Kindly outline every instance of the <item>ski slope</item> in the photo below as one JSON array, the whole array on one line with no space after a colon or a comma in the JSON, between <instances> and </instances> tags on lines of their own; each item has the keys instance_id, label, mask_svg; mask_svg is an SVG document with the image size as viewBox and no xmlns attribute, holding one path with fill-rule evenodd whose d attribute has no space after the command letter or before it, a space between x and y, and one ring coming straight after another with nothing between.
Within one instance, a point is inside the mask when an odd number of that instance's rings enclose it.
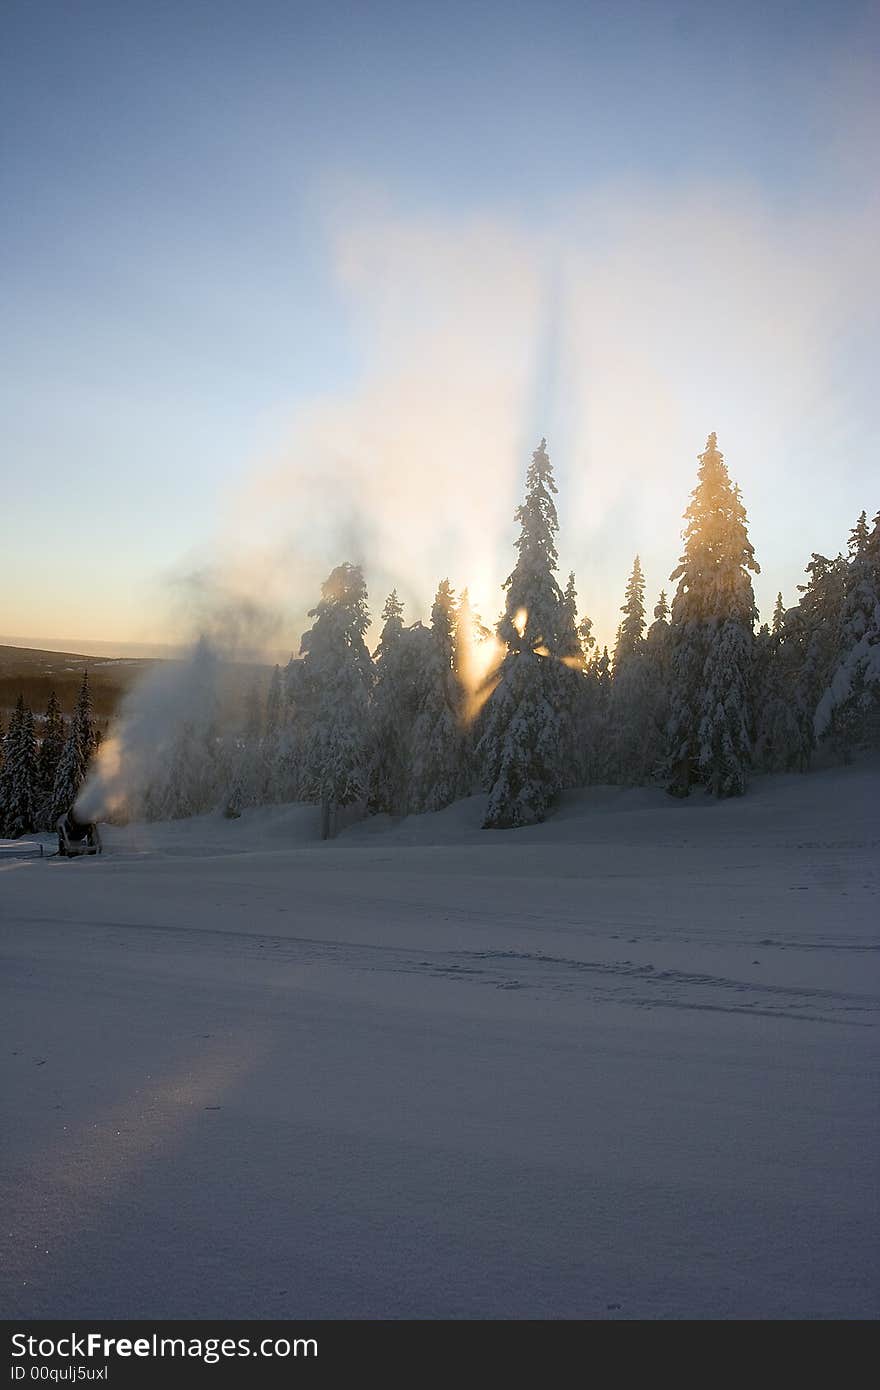
<instances>
[{"instance_id":1,"label":"ski slope","mask_svg":"<svg viewBox=\"0 0 880 1390\"><path fill-rule=\"evenodd\" d=\"M512 832L481 831L482 798L396 824L378 817L321 844L315 807L266 807L231 822L216 818L105 831L105 856L81 862L0 857L0 909L3 1127L1 1304L7 1317L488 1317L681 1318L876 1317L878 1310L878 928L880 921L880 763L757 782L742 801L672 800L653 790L596 789L568 796L546 825Z\"/></svg>"}]
</instances>

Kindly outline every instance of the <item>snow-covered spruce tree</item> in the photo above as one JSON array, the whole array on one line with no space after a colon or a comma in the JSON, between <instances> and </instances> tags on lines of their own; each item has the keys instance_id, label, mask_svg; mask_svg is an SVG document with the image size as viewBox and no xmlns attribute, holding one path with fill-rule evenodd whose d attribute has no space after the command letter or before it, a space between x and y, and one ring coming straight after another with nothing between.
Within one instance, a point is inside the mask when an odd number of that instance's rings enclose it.
<instances>
[{"instance_id":1,"label":"snow-covered spruce tree","mask_svg":"<svg viewBox=\"0 0 880 1390\"><path fill-rule=\"evenodd\" d=\"M588 684L589 716L589 760L587 781L593 784L606 782L613 779L614 767L611 733L612 665L607 645L600 652L596 649L587 661L585 672Z\"/></svg>"},{"instance_id":2,"label":"snow-covered spruce tree","mask_svg":"<svg viewBox=\"0 0 880 1390\"><path fill-rule=\"evenodd\" d=\"M644 579L638 554L625 590L625 601L620 610L624 615L618 629L614 658L611 697L610 757L614 781L630 785L643 781L648 771L652 716L652 699L649 664L646 650L645 633Z\"/></svg>"},{"instance_id":3,"label":"snow-covered spruce tree","mask_svg":"<svg viewBox=\"0 0 880 1390\"><path fill-rule=\"evenodd\" d=\"M863 510L850 537L848 562L846 567L836 657L828 683L817 704L813 728L817 738L830 740L837 753L847 759L858 746L876 746L880 741L880 512L875 518L870 533Z\"/></svg>"},{"instance_id":4,"label":"snow-covered spruce tree","mask_svg":"<svg viewBox=\"0 0 880 1390\"><path fill-rule=\"evenodd\" d=\"M76 713L68 725L68 732L56 770L47 819L51 825L57 824L58 819L73 807L85 778L85 765L82 758L76 724Z\"/></svg>"},{"instance_id":5,"label":"snow-covered spruce tree","mask_svg":"<svg viewBox=\"0 0 880 1390\"><path fill-rule=\"evenodd\" d=\"M412 731L409 779L408 809L413 812L436 811L450 804L466 790L466 772L462 723L463 691L455 672L455 634L456 616L455 597L447 578L439 585L432 608L430 629L424 642L416 678L417 709Z\"/></svg>"},{"instance_id":6,"label":"snow-covered spruce tree","mask_svg":"<svg viewBox=\"0 0 880 1390\"><path fill-rule=\"evenodd\" d=\"M797 586L801 595L797 608L786 613L784 641L787 669L794 672L792 703L799 733L798 765L800 770L808 769L816 744L814 720L818 704L832 677L839 653L839 640L846 587L846 562L840 553L833 560L814 552L806 568L808 583Z\"/></svg>"},{"instance_id":7,"label":"snow-covered spruce tree","mask_svg":"<svg viewBox=\"0 0 880 1390\"><path fill-rule=\"evenodd\" d=\"M74 714L74 719L77 729L80 753L84 769L87 769L96 751L98 740L94 719L88 673L87 669L84 673Z\"/></svg>"},{"instance_id":8,"label":"snow-covered spruce tree","mask_svg":"<svg viewBox=\"0 0 880 1390\"><path fill-rule=\"evenodd\" d=\"M745 623L729 619L721 622L709 645L703 675L703 712L699 728L699 770L708 790L718 798L744 794L751 751L751 688L750 684L753 632Z\"/></svg>"},{"instance_id":9,"label":"snow-covered spruce tree","mask_svg":"<svg viewBox=\"0 0 880 1390\"><path fill-rule=\"evenodd\" d=\"M772 636L777 640L781 640L785 617L786 610L784 605L781 590L777 595L772 618L771 627Z\"/></svg>"},{"instance_id":10,"label":"snow-covered spruce tree","mask_svg":"<svg viewBox=\"0 0 880 1390\"><path fill-rule=\"evenodd\" d=\"M36 828L38 775L36 742L33 715L20 693L5 741L5 755L0 788L0 812L2 816L2 833L10 839L33 833Z\"/></svg>"},{"instance_id":11,"label":"snow-covered spruce tree","mask_svg":"<svg viewBox=\"0 0 880 1390\"><path fill-rule=\"evenodd\" d=\"M669 622L670 608L665 589L661 591L653 611L654 621L648 629L647 640L651 644L666 645L669 633Z\"/></svg>"},{"instance_id":12,"label":"snow-covered spruce tree","mask_svg":"<svg viewBox=\"0 0 880 1390\"><path fill-rule=\"evenodd\" d=\"M64 718L54 689L50 695L42 728L38 759L37 799L38 803L37 819L41 829L53 830L55 822L51 820L53 790L59 763L63 752L66 734Z\"/></svg>"},{"instance_id":13,"label":"snow-covered spruce tree","mask_svg":"<svg viewBox=\"0 0 880 1390\"><path fill-rule=\"evenodd\" d=\"M699 460L698 481L685 515L684 552L671 578L680 581L673 601L670 637L670 711L667 748L671 794L686 795L696 780L719 797L743 792L750 755L751 696L750 685L754 623L757 615L750 573L760 573L747 532L747 517L738 488L731 481L713 432Z\"/></svg>"},{"instance_id":14,"label":"snow-covered spruce tree","mask_svg":"<svg viewBox=\"0 0 880 1390\"><path fill-rule=\"evenodd\" d=\"M754 655L753 686L755 694L755 723L754 762L762 771L769 772L798 770L801 766L801 735L795 702L797 670L799 659L796 609L787 614L780 593L777 597L771 626L763 625L756 638Z\"/></svg>"},{"instance_id":15,"label":"snow-covered spruce tree","mask_svg":"<svg viewBox=\"0 0 880 1390\"><path fill-rule=\"evenodd\" d=\"M17 708L12 711L9 724L0 742L0 837L5 837L7 833L6 826L6 810L9 787L7 776L7 770L9 763L10 750L15 743L18 718Z\"/></svg>"},{"instance_id":16,"label":"snow-covered spruce tree","mask_svg":"<svg viewBox=\"0 0 880 1390\"><path fill-rule=\"evenodd\" d=\"M591 731L590 724L590 684L586 676L587 654L596 641L591 635L592 621L587 617L579 619L575 575L571 571L563 594L559 649L559 658L565 671L560 674L563 747L562 751L563 787L579 786L588 780Z\"/></svg>"},{"instance_id":17,"label":"snow-covered spruce tree","mask_svg":"<svg viewBox=\"0 0 880 1390\"><path fill-rule=\"evenodd\" d=\"M96 740L87 672L84 672L79 696L68 727L67 736L57 764L47 817L48 824L53 827L59 818L72 808L85 781L89 766L96 749Z\"/></svg>"},{"instance_id":18,"label":"snow-covered spruce tree","mask_svg":"<svg viewBox=\"0 0 880 1390\"><path fill-rule=\"evenodd\" d=\"M368 795L369 707L374 670L364 639L370 620L367 605L367 592L360 567L346 563L335 568L322 586L322 599L308 616L316 618L313 626L302 638L304 696L308 726L304 756L304 785L306 797L318 801L322 809L322 835L326 838L335 832L336 809L356 802Z\"/></svg>"},{"instance_id":19,"label":"snow-covered spruce tree","mask_svg":"<svg viewBox=\"0 0 880 1390\"><path fill-rule=\"evenodd\" d=\"M382 612L383 625L374 657L376 671L370 722L369 803L372 810L396 815L404 814L406 809L411 737L417 702L414 664L403 620L403 605L394 589L388 597Z\"/></svg>"},{"instance_id":20,"label":"snow-covered spruce tree","mask_svg":"<svg viewBox=\"0 0 880 1390\"><path fill-rule=\"evenodd\" d=\"M640 562L640 557L636 554L632 572L628 580L625 592L625 601L620 610L624 615L618 629L614 657L615 671L624 666L629 657L642 653L646 624L644 597L645 583Z\"/></svg>"},{"instance_id":21,"label":"snow-covered spruce tree","mask_svg":"<svg viewBox=\"0 0 880 1390\"><path fill-rule=\"evenodd\" d=\"M649 714L645 753L645 776L648 781L662 776L666 745L666 729L669 717L670 611L665 591L661 591L653 611L654 621L647 630L644 652L647 670Z\"/></svg>"},{"instance_id":22,"label":"snow-covered spruce tree","mask_svg":"<svg viewBox=\"0 0 880 1390\"><path fill-rule=\"evenodd\" d=\"M556 579L558 518L553 498L557 489L543 438L528 469L525 500L514 515L520 526L517 563L504 585L507 606L496 630L507 648L497 685L488 702L479 751L490 792L484 827L505 828L541 821L565 778L564 755L567 740L563 727L562 675L568 674L559 659L563 625L563 597Z\"/></svg>"},{"instance_id":23,"label":"snow-covered spruce tree","mask_svg":"<svg viewBox=\"0 0 880 1390\"><path fill-rule=\"evenodd\" d=\"M462 795L469 795L481 787L481 772L476 750L483 733L483 714L486 702L497 680L497 672L483 661L481 648L493 635L471 604L468 588L463 588L455 613L453 656L453 668L456 682L461 695L461 717L463 732L461 752L462 760Z\"/></svg>"}]
</instances>

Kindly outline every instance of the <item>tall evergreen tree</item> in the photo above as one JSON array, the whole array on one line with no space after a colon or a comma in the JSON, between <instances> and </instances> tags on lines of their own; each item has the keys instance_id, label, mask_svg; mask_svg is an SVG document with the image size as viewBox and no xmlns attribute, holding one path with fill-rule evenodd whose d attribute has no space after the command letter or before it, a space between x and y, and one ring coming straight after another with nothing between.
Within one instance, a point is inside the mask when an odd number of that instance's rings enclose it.
<instances>
[{"instance_id":1,"label":"tall evergreen tree","mask_svg":"<svg viewBox=\"0 0 880 1390\"><path fill-rule=\"evenodd\" d=\"M53 788L66 737L64 718L54 689L50 695L44 720L38 758L38 818L41 828L54 830L54 823L51 818Z\"/></svg>"},{"instance_id":2,"label":"tall evergreen tree","mask_svg":"<svg viewBox=\"0 0 880 1390\"><path fill-rule=\"evenodd\" d=\"M620 611L625 615L618 629L613 668L609 749L614 780L626 784L634 784L645 780L653 753L651 745L653 704L649 662L644 634L645 629L644 580L638 554L625 590L625 601Z\"/></svg>"},{"instance_id":3,"label":"tall evergreen tree","mask_svg":"<svg viewBox=\"0 0 880 1390\"><path fill-rule=\"evenodd\" d=\"M84 672L78 700L69 724L67 736L57 764L51 796L48 803L47 823L53 827L59 818L73 807L86 778L90 763L96 748L95 731L87 672Z\"/></svg>"},{"instance_id":4,"label":"tall evergreen tree","mask_svg":"<svg viewBox=\"0 0 880 1390\"><path fill-rule=\"evenodd\" d=\"M607 646L603 646L602 651L595 650L590 657L585 668L585 674L588 684L589 717L587 782L595 784L613 780L615 773L614 749L612 735L612 662Z\"/></svg>"},{"instance_id":5,"label":"tall evergreen tree","mask_svg":"<svg viewBox=\"0 0 880 1390\"><path fill-rule=\"evenodd\" d=\"M867 520L866 510L863 509L858 518L850 534L848 542L848 550L851 559L856 559L862 555L869 546L871 535Z\"/></svg>"},{"instance_id":6,"label":"tall evergreen tree","mask_svg":"<svg viewBox=\"0 0 880 1390\"><path fill-rule=\"evenodd\" d=\"M618 629L614 658L615 671L619 670L630 657L638 654L642 651L646 623L645 614L644 595L645 583L640 564L640 557L636 555L632 571L626 587L624 604L620 611L625 615Z\"/></svg>"},{"instance_id":7,"label":"tall evergreen tree","mask_svg":"<svg viewBox=\"0 0 880 1390\"><path fill-rule=\"evenodd\" d=\"M466 770L462 724L463 692L456 675L455 650L456 608L454 594L447 578L438 587L431 613L431 625L424 643L416 681L418 706L413 730L408 805L412 811L436 811L449 804L464 792L466 785Z\"/></svg>"},{"instance_id":8,"label":"tall evergreen tree","mask_svg":"<svg viewBox=\"0 0 880 1390\"><path fill-rule=\"evenodd\" d=\"M11 838L33 833L36 828L38 767L33 715L20 693L5 742L5 756L0 789L0 806L3 822L3 834Z\"/></svg>"},{"instance_id":9,"label":"tall evergreen tree","mask_svg":"<svg viewBox=\"0 0 880 1390\"><path fill-rule=\"evenodd\" d=\"M412 648L403 620L404 609L395 589L389 594L382 612L383 624L378 645L374 654L376 671L371 714L371 749L369 769L369 801L371 810L403 815L406 811L412 729L416 712L416 680Z\"/></svg>"},{"instance_id":10,"label":"tall evergreen tree","mask_svg":"<svg viewBox=\"0 0 880 1390\"><path fill-rule=\"evenodd\" d=\"M318 801L322 809L322 834L326 837L335 831L336 810L367 796L369 748L369 699L375 672L364 639L370 623L366 588L360 567L346 563L335 568L322 586L322 598L308 616L315 618L314 626L302 637L303 677L308 725L304 755L304 780L307 797Z\"/></svg>"},{"instance_id":11,"label":"tall evergreen tree","mask_svg":"<svg viewBox=\"0 0 880 1390\"><path fill-rule=\"evenodd\" d=\"M563 597L555 576L558 563L555 537L559 526L554 499L557 489L543 438L528 469L525 500L514 515L520 526L517 564L505 582L506 606L497 630L507 649L497 685L489 701L480 748L490 792L484 825L488 828L505 828L543 820L553 798L563 784L565 739L560 710L561 672L566 671L560 659L564 625Z\"/></svg>"},{"instance_id":12,"label":"tall evergreen tree","mask_svg":"<svg viewBox=\"0 0 880 1390\"><path fill-rule=\"evenodd\" d=\"M74 721L76 725L80 755L84 769L87 769L96 751L99 742L94 719L88 671L84 670L78 698L74 713Z\"/></svg>"},{"instance_id":13,"label":"tall evergreen tree","mask_svg":"<svg viewBox=\"0 0 880 1390\"><path fill-rule=\"evenodd\" d=\"M815 716L820 699L830 683L839 653L839 640L846 589L846 562L841 554L831 559L814 551L806 568L807 584L797 586L801 595L796 611L786 615L784 650L787 667L794 677L791 696L798 733L798 766L801 771L808 768L816 745Z\"/></svg>"},{"instance_id":14,"label":"tall evergreen tree","mask_svg":"<svg viewBox=\"0 0 880 1390\"><path fill-rule=\"evenodd\" d=\"M570 571L562 599L562 610L560 630L559 657L572 669L583 669L585 662L584 638L589 636L589 630L592 625L589 619L580 622L578 616L578 603L575 574ZM594 639L590 638L590 646Z\"/></svg>"},{"instance_id":15,"label":"tall evergreen tree","mask_svg":"<svg viewBox=\"0 0 880 1390\"><path fill-rule=\"evenodd\" d=\"M563 595L559 655L564 670L559 673L560 688L560 708L562 719L562 784L564 788L582 785L588 778L592 730L590 720L590 701L591 687L585 671L589 651L596 643L591 634L592 622L587 616L579 620L575 575L571 571Z\"/></svg>"},{"instance_id":16,"label":"tall evergreen tree","mask_svg":"<svg viewBox=\"0 0 880 1390\"><path fill-rule=\"evenodd\" d=\"M855 746L880 743L880 512L874 520L873 528L869 533L863 510L850 537L849 560L846 564L835 654L831 671L815 712L814 729L817 737L830 739L837 752L848 758Z\"/></svg>"},{"instance_id":17,"label":"tall evergreen tree","mask_svg":"<svg viewBox=\"0 0 880 1390\"><path fill-rule=\"evenodd\" d=\"M796 630L797 610L786 613L779 594L774 612L772 627L762 626L755 641L753 682L755 694L755 721L754 762L764 772L793 771L801 767L802 739L794 702L798 657Z\"/></svg>"},{"instance_id":18,"label":"tall evergreen tree","mask_svg":"<svg viewBox=\"0 0 880 1390\"><path fill-rule=\"evenodd\" d=\"M3 736L0 748L0 836L6 837L7 833L7 809L10 799L10 758L17 741L19 724L21 716L17 703L10 717L9 725Z\"/></svg>"},{"instance_id":19,"label":"tall evergreen tree","mask_svg":"<svg viewBox=\"0 0 880 1390\"><path fill-rule=\"evenodd\" d=\"M670 792L685 796L694 781L698 780L717 796L740 794L744 789L750 754L749 736L751 699L750 684L754 622L757 615L750 573L760 573L747 532L747 518L738 487L732 484L714 432L699 459L698 481L685 515L684 552L671 578L680 581L672 604L668 759L671 775Z\"/></svg>"},{"instance_id":20,"label":"tall evergreen tree","mask_svg":"<svg viewBox=\"0 0 880 1390\"><path fill-rule=\"evenodd\" d=\"M644 755L644 776L650 780L662 775L666 746L666 731L669 717L670 611L665 591L661 591L653 610L654 621L647 630L644 653L647 669L648 699L649 708Z\"/></svg>"}]
</instances>

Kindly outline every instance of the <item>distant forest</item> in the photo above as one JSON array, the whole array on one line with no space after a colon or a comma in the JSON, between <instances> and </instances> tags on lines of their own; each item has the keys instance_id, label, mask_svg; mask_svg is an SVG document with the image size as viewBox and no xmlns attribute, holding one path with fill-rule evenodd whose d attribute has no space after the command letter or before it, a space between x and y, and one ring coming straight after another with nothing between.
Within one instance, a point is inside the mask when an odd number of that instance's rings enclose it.
<instances>
[{"instance_id":1,"label":"distant forest","mask_svg":"<svg viewBox=\"0 0 880 1390\"><path fill-rule=\"evenodd\" d=\"M659 784L678 797L700 788L717 798L743 794L751 772L805 771L819 746L844 761L858 748L880 746L880 515L860 514L840 554L810 556L797 604L786 608L779 594L770 624L759 627L751 576L759 572L742 499L712 433L708 438L687 509L681 559L670 577L675 591L659 593L649 622L640 557L634 557L613 651L596 647L590 619L579 614L574 574L561 587L558 575L556 484L544 439L534 452L527 472L514 565L503 586L504 610L492 632L445 578L438 586L428 623L408 623L395 590L385 599L379 643L371 654L365 641L371 622L365 578L359 566L342 563L325 580L297 658L273 672L267 689L257 681L243 713L230 720L217 702L215 654L202 642L193 657L194 687L203 697L157 738L147 781L131 790L124 814L162 820L218 809L233 817L250 805L301 799L322 805L324 834L332 834L338 808L354 805L397 816L439 809L478 790L487 793L485 828L510 828L543 820L560 790L596 783ZM0 773L0 833L13 837L49 827L73 804L96 751L96 725L88 678L83 675L74 712L67 721L54 694L38 727L22 690L5 732Z\"/></svg>"}]
</instances>

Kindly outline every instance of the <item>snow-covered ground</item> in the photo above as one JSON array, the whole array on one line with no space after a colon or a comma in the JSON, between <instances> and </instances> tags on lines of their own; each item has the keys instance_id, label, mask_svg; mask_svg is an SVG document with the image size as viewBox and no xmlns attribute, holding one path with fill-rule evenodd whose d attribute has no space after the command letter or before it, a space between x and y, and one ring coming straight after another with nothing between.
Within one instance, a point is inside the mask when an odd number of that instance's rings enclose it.
<instances>
[{"instance_id":1,"label":"snow-covered ground","mask_svg":"<svg viewBox=\"0 0 880 1390\"><path fill-rule=\"evenodd\" d=\"M878 927L880 920L880 765L757 782L743 801L673 801L657 791L600 789L570 796L546 825L516 832L480 831L481 799L395 825L378 818L321 844L315 808L289 807L106 833L107 854L93 861L0 858L3 1139L1 1304L8 1317L688 1317L866 1317L878 1314Z\"/></svg>"}]
</instances>

